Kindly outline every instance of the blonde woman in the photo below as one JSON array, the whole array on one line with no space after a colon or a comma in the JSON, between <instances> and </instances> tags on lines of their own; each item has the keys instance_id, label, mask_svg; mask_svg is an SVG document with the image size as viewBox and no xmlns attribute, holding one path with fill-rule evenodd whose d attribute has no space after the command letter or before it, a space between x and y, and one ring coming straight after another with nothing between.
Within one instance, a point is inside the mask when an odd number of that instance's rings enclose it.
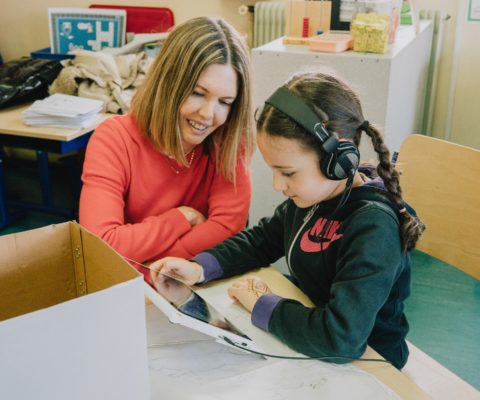
<instances>
[{"instance_id":1,"label":"blonde woman","mask_svg":"<svg viewBox=\"0 0 480 400\"><path fill-rule=\"evenodd\" d=\"M239 34L222 18L203 17L190 20L176 27L170 34L133 100L129 115L111 117L96 129L88 145L82 175L83 186L80 201L80 223L103 239L125 257L140 263L166 256L191 257L241 230L246 224L251 192L248 164L254 145L251 105L251 83L250 62L248 52Z\"/></svg>"}]
</instances>

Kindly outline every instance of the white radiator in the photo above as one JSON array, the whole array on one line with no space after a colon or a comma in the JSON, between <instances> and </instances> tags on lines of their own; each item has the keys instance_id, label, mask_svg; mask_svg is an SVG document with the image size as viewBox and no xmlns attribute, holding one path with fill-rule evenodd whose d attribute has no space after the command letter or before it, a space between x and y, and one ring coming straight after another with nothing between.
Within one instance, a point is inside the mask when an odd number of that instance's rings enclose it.
<instances>
[{"instance_id":1,"label":"white radiator","mask_svg":"<svg viewBox=\"0 0 480 400\"><path fill-rule=\"evenodd\" d=\"M253 47L257 47L280 37L284 35L285 25L285 2L281 1L271 2L266 1L264 2L256 2L254 9L254 36Z\"/></svg>"}]
</instances>

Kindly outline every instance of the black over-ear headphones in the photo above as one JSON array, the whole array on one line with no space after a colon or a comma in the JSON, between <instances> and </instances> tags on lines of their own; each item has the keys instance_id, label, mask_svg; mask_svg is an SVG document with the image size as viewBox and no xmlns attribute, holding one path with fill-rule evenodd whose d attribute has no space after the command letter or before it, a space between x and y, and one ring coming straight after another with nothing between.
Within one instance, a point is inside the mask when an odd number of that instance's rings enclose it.
<instances>
[{"instance_id":1,"label":"black over-ear headphones","mask_svg":"<svg viewBox=\"0 0 480 400\"><path fill-rule=\"evenodd\" d=\"M322 172L328 179L335 180L341 180L353 177L359 165L360 155L357 147L351 141L340 141L325 128L318 115L299 97L293 93L287 88L282 86L273 93L265 102L283 113L305 129L316 138L319 140L324 151L324 155L321 159L320 166Z\"/></svg>"}]
</instances>

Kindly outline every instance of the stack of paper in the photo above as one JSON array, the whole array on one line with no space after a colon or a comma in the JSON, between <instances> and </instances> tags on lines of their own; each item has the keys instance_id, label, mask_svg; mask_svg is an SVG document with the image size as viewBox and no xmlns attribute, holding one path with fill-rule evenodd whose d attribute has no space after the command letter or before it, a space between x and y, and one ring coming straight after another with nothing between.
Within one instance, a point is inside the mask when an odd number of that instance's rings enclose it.
<instances>
[{"instance_id":1,"label":"stack of paper","mask_svg":"<svg viewBox=\"0 0 480 400\"><path fill-rule=\"evenodd\" d=\"M55 94L42 100L35 101L31 106L22 113L24 124L34 126L45 126L72 129L79 129L93 127L101 118L100 112L103 107L103 101L61 94Z\"/></svg>"}]
</instances>

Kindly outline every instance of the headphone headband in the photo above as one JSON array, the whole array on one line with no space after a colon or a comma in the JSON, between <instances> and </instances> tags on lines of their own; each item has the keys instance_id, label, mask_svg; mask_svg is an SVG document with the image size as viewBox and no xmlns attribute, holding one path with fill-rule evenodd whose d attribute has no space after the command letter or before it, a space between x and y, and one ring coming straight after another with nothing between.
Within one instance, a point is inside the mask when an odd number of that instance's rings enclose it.
<instances>
[{"instance_id":1,"label":"headphone headband","mask_svg":"<svg viewBox=\"0 0 480 400\"><path fill-rule=\"evenodd\" d=\"M351 177L353 176L358 166L360 156L357 147L352 143L348 141L340 141L326 129L318 115L298 96L293 93L286 87L282 86L273 93L265 102L277 109L302 127L320 142L325 153L325 157L321 158L320 166L322 171L328 179L339 180Z\"/></svg>"},{"instance_id":2,"label":"headphone headband","mask_svg":"<svg viewBox=\"0 0 480 400\"><path fill-rule=\"evenodd\" d=\"M277 109L300 125L321 142L325 151L329 153L333 152L338 146L338 140L326 130L318 115L309 107L305 103L305 102L287 88L283 86L275 91L265 102Z\"/></svg>"}]
</instances>

